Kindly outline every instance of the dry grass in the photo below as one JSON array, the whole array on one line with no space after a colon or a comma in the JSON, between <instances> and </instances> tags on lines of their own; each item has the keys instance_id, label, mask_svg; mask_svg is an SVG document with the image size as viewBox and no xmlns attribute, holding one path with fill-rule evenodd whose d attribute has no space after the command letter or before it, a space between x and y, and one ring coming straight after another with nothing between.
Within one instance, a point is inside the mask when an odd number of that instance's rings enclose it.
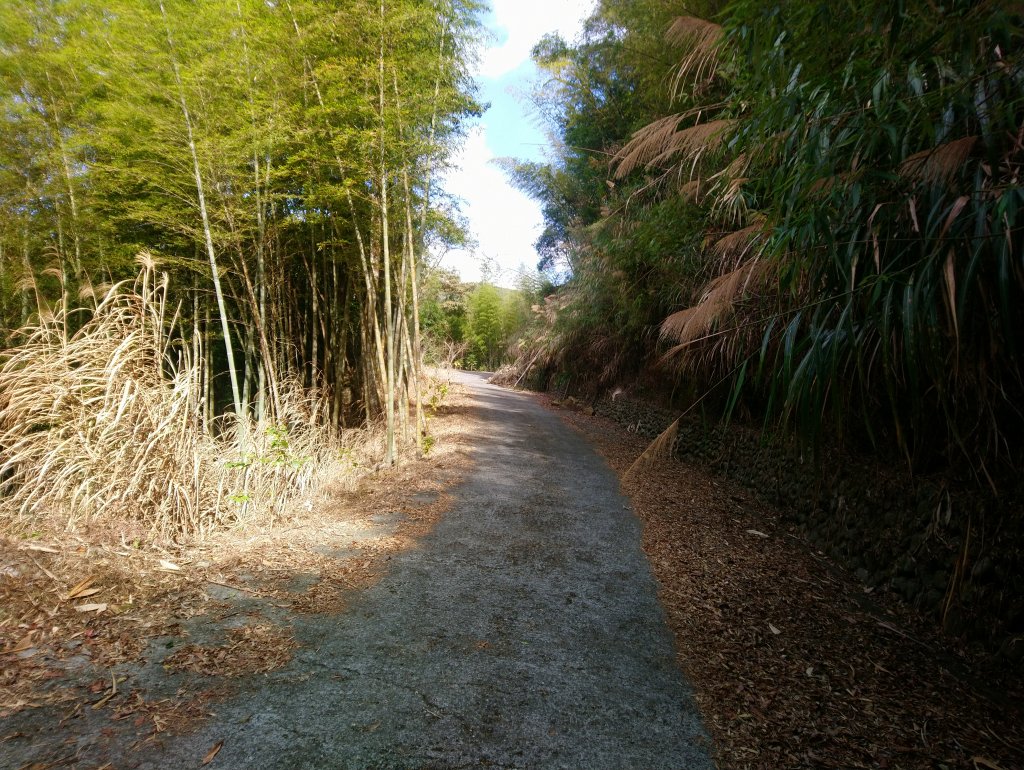
<instances>
[{"instance_id":1,"label":"dry grass","mask_svg":"<svg viewBox=\"0 0 1024 770\"><path fill-rule=\"evenodd\" d=\"M155 735L179 722L185 727L204 715L204 703L218 691L186 689L173 698L152 698L129 679L112 696L109 677L82 685L81 676L87 671L107 672L118 664L144 661L150 639L185 635L186 621L203 616L202 626L209 630L238 615L235 599L252 599L259 605L297 613L343 613L353 594L374 584L387 572L389 559L429 532L452 502L447 490L460 481L470 463L466 447L477 428L471 400L457 383L431 386L430 429L434 444L428 455L355 477L344 471L272 519L257 520L180 542L147 540L147 528L136 522L135 529L95 526L84 532L41 532L34 538L0 537L0 718L25 708L52 706L60 712L97 707L113 721L133 720ZM167 660L169 668L234 677L270 670L287 662L295 646L286 621L247 609L244 625L234 630L222 625L228 642L214 646L188 643ZM88 724L72 720L61 731L89 730Z\"/></svg>"},{"instance_id":2,"label":"dry grass","mask_svg":"<svg viewBox=\"0 0 1024 770\"><path fill-rule=\"evenodd\" d=\"M765 226L763 222L756 222L751 225L724 236L716 241L712 247L712 251L719 259L723 266L735 266L748 256L763 236L765 231Z\"/></svg>"},{"instance_id":3,"label":"dry grass","mask_svg":"<svg viewBox=\"0 0 1024 770\"><path fill-rule=\"evenodd\" d=\"M700 180L689 180L680 186L678 195L689 204L698 204L701 200L703 192L701 188L707 185Z\"/></svg>"},{"instance_id":4,"label":"dry grass","mask_svg":"<svg viewBox=\"0 0 1024 770\"><path fill-rule=\"evenodd\" d=\"M634 480L640 471L671 460L672 452L679 428L681 418L677 418L653 441L647 447L629 466L622 475L622 483L628 483Z\"/></svg>"},{"instance_id":5,"label":"dry grass","mask_svg":"<svg viewBox=\"0 0 1024 770\"><path fill-rule=\"evenodd\" d=\"M900 173L905 179L932 184L948 184L965 164L978 140L978 136L967 136L914 154L906 158L900 165Z\"/></svg>"},{"instance_id":6,"label":"dry grass","mask_svg":"<svg viewBox=\"0 0 1024 770\"><path fill-rule=\"evenodd\" d=\"M708 194L713 198L711 210L712 217L725 223L738 224L750 219L750 213L744 186L749 180L747 175L750 165L749 155L741 153L732 160L726 168L708 178L708 182L714 184L714 190Z\"/></svg>"},{"instance_id":7,"label":"dry grass","mask_svg":"<svg viewBox=\"0 0 1024 770\"><path fill-rule=\"evenodd\" d=\"M722 321L731 317L737 304L746 293L749 287L763 277L764 269L760 261L752 259L739 267L715 278L707 286L697 304L671 314L662 323L660 331L661 337L676 344L665 355L665 359L671 359L687 351L696 343L706 339Z\"/></svg>"},{"instance_id":8,"label":"dry grass","mask_svg":"<svg viewBox=\"0 0 1024 770\"><path fill-rule=\"evenodd\" d=\"M166 312L167 280L158 281L152 266L146 266L135 286L113 286L77 331L71 331L79 320L64 307L21 332L21 344L0 354L0 521L7 531L29 532L57 524L72 532L101 523L136 522L160 536L191 536L241 521L273 518L306 493L346 470L356 476L358 464L372 467L372 449L360 430L341 434L321 425L322 394L295 386L283 388L282 424L266 424L225 415L213 431L206 423L200 384L205 362L193 358L188 344L176 335Z\"/></svg>"},{"instance_id":9,"label":"dry grass","mask_svg":"<svg viewBox=\"0 0 1024 770\"><path fill-rule=\"evenodd\" d=\"M640 167L650 169L676 163L685 163L694 168L705 154L715 151L722 145L735 123L727 119L717 119L680 129L678 124L693 113L684 113L661 118L638 130L617 154L613 161L615 168L615 179L622 179Z\"/></svg>"},{"instance_id":10,"label":"dry grass","mask_svg":"<svg viewBox=\"0 0 1024 770\"><path fill-rule=\"evenodd\" d=\"M695 17L676 17L666 33L666 41L675 47L685 49L685 55L678 65L673 78L672 91L673 97L678 97L688 86L698 92L713 80L720 62L719 52L725 34L721 26Z\"/></svg>"}]
</instances>

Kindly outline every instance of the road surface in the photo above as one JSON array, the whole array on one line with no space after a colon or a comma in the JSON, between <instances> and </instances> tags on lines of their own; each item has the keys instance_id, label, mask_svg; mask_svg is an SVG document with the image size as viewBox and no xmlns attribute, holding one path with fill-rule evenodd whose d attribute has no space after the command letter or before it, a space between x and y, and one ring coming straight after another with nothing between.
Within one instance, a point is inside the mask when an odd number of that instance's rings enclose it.
<instances>
[{"instance_id":1,"label":"road surface","mask_svg":"<svg viewBox=\"0 0 1024 770\"><path fill-rule=\"evenodd\" d=\"M290 616L299 649L289 664L271 674L243 680L237 694L208 706L215 714L194 733L166 739L163 748L129 751L114 766L196 769L212 745L224 744L208 767L252 770L346 768L567 768L593 770L711 769L706 740L690 690L676 664L673 644L640 543L640 525L618 490L617 478L589 445L531 396L488 385L480 374L455 373L474 393L482 426L473 450L473 466L441 521L417 546L393 557L387 574L337 615Z\"/></svg>"}]
</instances>

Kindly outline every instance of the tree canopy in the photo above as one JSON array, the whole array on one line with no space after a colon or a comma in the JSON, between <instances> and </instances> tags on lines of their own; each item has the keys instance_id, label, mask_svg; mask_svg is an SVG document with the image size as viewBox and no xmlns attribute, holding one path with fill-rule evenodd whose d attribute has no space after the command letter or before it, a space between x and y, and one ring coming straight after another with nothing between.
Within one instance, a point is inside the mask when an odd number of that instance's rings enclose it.
<instances>
[{"instance_id":1,"label":"tree canopy","mask_svg":"<svg viewBox=\"0 0 1024 770\"><path fill-rule=\"evenodd\" d=\"M535 96L559 146L551 164L508 163L513 179L542 202L548 227L538 243L543 265L564 279L551 361L588 370L604 386L652 366L667 381L727 414L739 407L796 429L811 441L835 435L903 457L913 468L960 464L981 480L1020 459L1024 381L1020 355L1024 282L1020 230L1024 63L1021 59L1021 13L1008 4L966 0L943 3L814 3L756 0L675 4L602 0L575 44L548 37L533 53L547 75Z\"/></svg>"},{"instance_id":2,"label":"tree canopy","mask_svg":"<svg viewBox=\"0 0 1024 770\"><path fill-rule=\"evenodd\" d=\"M332 419L342 419L344 389L356 389L362 416L386 412L396 390L410 387L419 344L416 287L425 242L451 231L444 209L435 207L430 188L478 107L467 72L479 36L475 0L411 0L335 3L301 0L128 1L14 0L0 7L0 339L9 340L20 325L51 313L58 303L91 306L110 284L136 275L136 256L145 251L168 275L181 320L211 351L209 389L212 406L274 419L283 382L294 381L332 391Z\"/></svg>"},{"instance_id":3,"label":"tree canopy","mask_svg":"<svg viewBox=\"0 0 1024 770\"><path fill-rule=\"evenodd\" d=\"M46 492L48 505L71 516L118 509L130 497L154 526L193 533L257 504L273 510L344 449L344 430L380 422L386 439L382 462L393 463L404 445L426 450L419 303L426 244L460 235L446 204L432 188L479 106L468 73L480 38L476 0L280 0L13 0L0 4L0 500L6 513L28 515Z\"/></svg>"}]
</instances>

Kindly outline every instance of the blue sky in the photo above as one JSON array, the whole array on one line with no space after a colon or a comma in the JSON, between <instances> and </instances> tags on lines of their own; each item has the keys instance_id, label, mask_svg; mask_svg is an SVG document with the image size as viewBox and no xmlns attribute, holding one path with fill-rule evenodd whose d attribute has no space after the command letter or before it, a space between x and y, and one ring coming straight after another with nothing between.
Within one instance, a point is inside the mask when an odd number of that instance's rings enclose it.
<instances>
[{"instance_id":1,"label":"blue sky","mask_svg":"<svg viewBox=\"0 0 1024 770\"><path fill-rule=\"evenodd\" d=\"M491 11L483 18L494 39L483 53L477 74L482 101L491 105L469 137L456 162L459 167L445 176L445 189L463 200L462 208L478 245L473 249L447 252L441 259L441 266L456 270L466 281L479 281L484 260L492 264L499 271L490 278L501 285L513 286L521 269L533 270L538 259L532 245L541 231L542 219L538 204L510 186L501 171L490 161L501 156L543 161L547 141L527 101L520 94L527 93L539 74L529 57L530 49L546 33L556 31L571 41L577 36L582 22L592 9L595 0L491 0Z\"/></svg>"}]
</instances>

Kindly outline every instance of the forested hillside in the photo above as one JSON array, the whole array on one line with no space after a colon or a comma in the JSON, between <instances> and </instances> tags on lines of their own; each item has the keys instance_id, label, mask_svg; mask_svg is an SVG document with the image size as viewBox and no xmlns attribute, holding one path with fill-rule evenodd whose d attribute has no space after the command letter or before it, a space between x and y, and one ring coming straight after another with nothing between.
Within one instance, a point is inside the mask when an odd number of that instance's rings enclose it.
<instances>
[{"instance_id":1,"label":"forested hillside","mask_svg":"<svg viewBox=\"0 0 1024 770\"><path fill-rule=\"evenodd\" d=\"M324 3L307 0L120 1L14 0L0 4L0 348L0 493L7 514L26 516L42 506L80 514L124 508L172 531L197 531L249 507L276 506L324 460L348 451L339 430L381 418L387 429L384 463L423 434L418 293L424 255L432 240L451 230L446 205L431 189L469 118L479 112L467 72L479 34L473 1Z\"/></svg>"},{"instance_id":2,"label":"forested hillside","mask_svg":"<svg viewBox=\"0 0 1024 770\"><path fill-rule=\"evenodd\" d=\"M493 371L515 359L534 318L534 309L551 286L538 275L523 274L514 289L497 286L486 279L476 284L463 283L455 272L434 268L425 279L422 321L426 344L424 352L428 363L477 370Z\"/></svg>"},{"instance_id":3,"label":"forested hillside","mask_svg":"<svg viewBox=\"0 0 1024 770\"><path fill-rule=\"evenodd\" d=\"M754 0L684 3L602 0L575 44L550 36L533 53L547 75L534 96L557 144L551 164L507 163L513 178L544 205L547 227L538 244L545 268L562 281L530 354L520 360L537 382L572 376L599 392L645 372L676 392L677 403L726 417L738 413L795 431L809 443L844 441L920 472L953 467L985 487L1014 476L1022 456L1024 250L1021 245L1024 84L1020 4L984 1L827 3Z\"/></svg>"}]
</instances>

